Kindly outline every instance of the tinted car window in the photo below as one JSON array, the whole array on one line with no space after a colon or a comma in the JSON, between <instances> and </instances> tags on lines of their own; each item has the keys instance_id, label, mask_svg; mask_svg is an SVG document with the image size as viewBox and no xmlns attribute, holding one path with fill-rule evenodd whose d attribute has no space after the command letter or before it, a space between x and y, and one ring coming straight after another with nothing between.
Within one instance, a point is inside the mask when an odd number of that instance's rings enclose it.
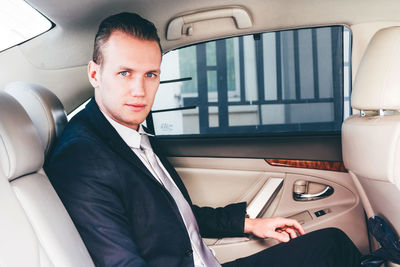
<instances>
[{"instance_id":1,"label":"tinted car window","mask_svg":"<svg viewBox=\"0 0 400 267\"><path fill-rule=\"evenodd\" d=\"M160 86L153 109L152 116L156 135L181 135L238 134L318 132L332 132L339 131L344 117L349 114L349 55L350 42L349 31L341 26L291 30L243 36L213 41L194 45L169 52L163 57L162 72L163 82Z\"/></svg>"}]
</instances>

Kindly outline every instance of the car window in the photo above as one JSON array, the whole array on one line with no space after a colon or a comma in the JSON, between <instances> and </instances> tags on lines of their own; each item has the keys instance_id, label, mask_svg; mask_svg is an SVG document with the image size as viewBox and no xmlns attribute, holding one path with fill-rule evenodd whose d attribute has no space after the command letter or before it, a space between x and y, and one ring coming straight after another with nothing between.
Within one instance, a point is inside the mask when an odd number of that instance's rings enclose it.
<instances>
[{"instance_id":1,"label":"car window","mask_svg":"<svg viewBox=\"0 0 400 267\"><path fill-rule=\"evenodd\" d=\"M189 46L172 51L164 55L161 70L161 84L153 107L149 125L154 127L155 134L161 136L237 134L244 135L259 134L313 132L338 132L344 118L350 114L350 31L342 26L325 27L282 31L249 35L218 40Z\"/></svg>"}]
</instances>

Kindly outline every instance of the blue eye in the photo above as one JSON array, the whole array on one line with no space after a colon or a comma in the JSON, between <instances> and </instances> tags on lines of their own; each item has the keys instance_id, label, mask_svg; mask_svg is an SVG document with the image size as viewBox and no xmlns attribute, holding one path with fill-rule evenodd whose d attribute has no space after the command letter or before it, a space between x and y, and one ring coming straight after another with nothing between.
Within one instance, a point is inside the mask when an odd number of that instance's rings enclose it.
<instances>
[{"instance_id":1,"label":"blue eye","mask_svg":"<svg viewBox=\"0 0 400 267\"><path fill-rule=\"evenodd\" d=\"M129 75L129 72L127 71L121 71L119 74L125 77Z\"/></svg>"},{"instance_id":2,"label":"blue eye","mask_svg":"<svg viewBox=\"0 0 400 267\"><path fill-rule=\"evenodd\" d=\"M157 76L153 73L146 73L146 77L151 78L155 77Z\"/></svg>"}]
</instances>

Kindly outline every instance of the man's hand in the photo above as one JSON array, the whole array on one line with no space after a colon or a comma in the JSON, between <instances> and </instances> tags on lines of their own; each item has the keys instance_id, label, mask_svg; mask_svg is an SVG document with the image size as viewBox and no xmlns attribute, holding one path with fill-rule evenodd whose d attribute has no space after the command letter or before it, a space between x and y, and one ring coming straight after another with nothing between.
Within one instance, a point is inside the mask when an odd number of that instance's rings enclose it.
<instances>
[{"instance_id":1,"label":"man's hand","mask_svg":"<svg viewBox=\"0 0 400 267\"><path fill-rule=\"evenodd\" d=\"M303 228L296 220L279 217L273 218L264 218L250 219L246 218L245 221L244 232L262 238L273 238L281 242L288 242L291 238L295 238L299 235L306 234Z\"/></svg>"}]
</instances>

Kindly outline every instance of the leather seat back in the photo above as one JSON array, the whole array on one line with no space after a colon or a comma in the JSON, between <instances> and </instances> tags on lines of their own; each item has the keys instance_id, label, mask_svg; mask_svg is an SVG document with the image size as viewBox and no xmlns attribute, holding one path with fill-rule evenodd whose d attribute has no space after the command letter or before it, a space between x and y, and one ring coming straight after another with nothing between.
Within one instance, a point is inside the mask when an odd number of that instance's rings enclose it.
<instances>
[{"instance_id":1,"label":"leather seat back","mask_svg":"<svg viewBox=\"0 0 400 267\"><path fill-rule=\"evenodd\" d=\"M61 102L56 95L46 88L37 84L22 82L13 82L6 86L5 91L11 95L23 106L37 130L46 156L49 153L56 140L61 134L67 123L67 115Z\"/></svg>"},{"instance_id":2,"label":"leather seat back","mask_svg":"<svg viewBox=\"0 0 400 267\"><path fill-rule=\"evenodd\" d=\"M0 247L0 266L40 266L40 258L38 253L39 249L39 242L29 221L24 211L12 189L6 176L12 172L17 173L16 167L12 165L18 155L9 154L4 152L10 151L10 142L7 136L17 134L19 131L16 132L14 127L10 129L5 128L10 122L5 122L5 120L12 120L12 110L4 107L10 105L8 96L4 97L5 94L0 92L0 131L3 132L7 130L10 133L6 135L0 134L0 212L1 216L0 225L0 234L1 238ZM29 124L23 123L18 130L25 131L27 136L31 132L35 135L35 131L31 131ZM26 169L32 169L29 165ZM32 165L41 164L37 162ZM38 158L40 163L40 155ZM21 124L21 121L16 122Z\"/></svg>"},{"instance_id":3,"label":"leather seat back","mask_svg":"<svg viewBox=\"0 0 400 267\"><path fill-rule=\"evenodd\" d=\"M400 233L400 185L400 62L400 27L392 27L377 32L372 39L363 58L356 76L351 97L352 107L360 112L345 120L342 127L342 141L343 161L357 185L368 217L378 215L387 219L396 231Z\"/></svg>"},{"instance_id":4,"label":"leather seat back","mask_svg":"<svg viewBox=\"0 0 400 267\"><path fill-rule=\"evenodd\" d=\"M42 169L44 161L44 147L35 127L23 107L8 93L0 92L0 168L2 181L0 185L0 190L11 191L9 207L13 212L17 213L22 225L17 226L20 232L18 242L22 243L21 247L26 247L25 242L32 240L28 245L32 244L31 249L27 248L18 251L18 259L9 259L8 264L2 266L94 266L87 250L71 219ZM1 239L3 244L11 243L15 240L7 240ZM23 260L28 255L32 262ZM26 263L20 265L19 260ZM1 265L4 258L0 258ZM23 219L22 212L24 213L25 219Z\"/></svg>"}]
</instances>

